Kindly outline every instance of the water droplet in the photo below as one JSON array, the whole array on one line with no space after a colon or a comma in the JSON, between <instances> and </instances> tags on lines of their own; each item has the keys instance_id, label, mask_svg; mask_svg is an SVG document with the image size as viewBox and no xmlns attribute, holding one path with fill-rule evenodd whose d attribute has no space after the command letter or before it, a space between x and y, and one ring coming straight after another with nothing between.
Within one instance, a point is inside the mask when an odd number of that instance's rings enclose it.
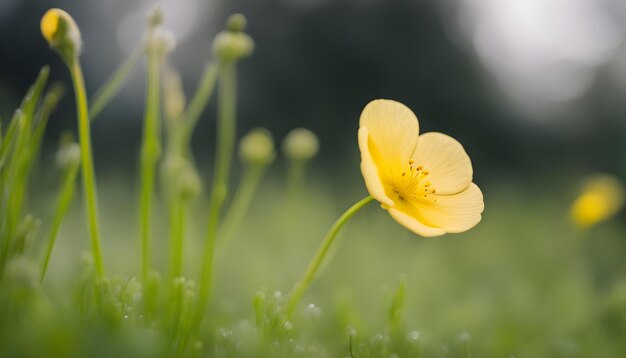
<instances>
[{"instance_id":1,"label":"water droplet","mask_svg":"<svg viewBox=\"0 0 626 358\"><path fill-rule=\"evenodd\" d=\"M124 320L127 320L129 317L129 315L125 314L127 315L124 315L123 319L124 317Z\"/></svg>"},{"instance_id":2,"label":"water droplet","mask_svg":"<svg viewBox=\"0 0 626 358\"><path fill-rule=\"evenodd\" d=\"M459 341L462 342L467 342L471 340L471 334L469 332L463 331L465 332L460 333L459 337Z\"/></svg>"},{"instance_id":3,"label":"water droplet","mask_svg":"<svg viewBox=\"0 0 626 358\"><path fill-rule=\"evenodd\" d=\"M407 340L412 341L417 341L420 337L421 335L419 331L413 330L415 331L412 331L408 332L406 336Z\"/></svg>"},{"instance_id":4,"label":"water droplet","mask_svg":"<svg viewBox=\"0 0 626 358\"><path fill-rule=\"evenodd\" d=\"M321 309L314 304L315 303L311 303L306 307L305 311L306 315L310 316L314 318L319 318L321 315Z\"/></svg>"}]
</instances>

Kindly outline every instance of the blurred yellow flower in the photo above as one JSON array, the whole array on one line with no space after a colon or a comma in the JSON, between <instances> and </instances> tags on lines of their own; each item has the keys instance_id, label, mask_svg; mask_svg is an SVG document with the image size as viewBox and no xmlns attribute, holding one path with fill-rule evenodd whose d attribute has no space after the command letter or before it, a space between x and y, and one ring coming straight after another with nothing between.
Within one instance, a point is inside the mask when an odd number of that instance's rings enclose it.
<instances>
[{"instance_id":1,"label":"blurred yellow flower","mask_svg":"<svg viewBox=\"0 0 626 358\"><path fill-rule=\"evenodd\" d=\"M419 135L419 123L414 113L404 105L394 100L373 100L366 106L361 115L358 136L361 155L361 169L368 191L395 220L408 229L419 235L428 237L465 231L475 226L481 219L481 214L484 209L483 196L479 188L472 181L473 171L470 159L459 142L445 134L432 132Z\"/></svg>"},{"instance_id":2,"label":"blurred yellow flower","mask_svg":"<svg viewBox=\"0 0 626 358\"><path fill-rule=\"evenodd\" d=\"M610 175L604 174L596 174L589 177L584 181L580 194L572 205L570 213L572 219L579 227L586 228L612 217L624 206L624 190L621 182L616 178Z\"/></svg>"}]
</instances>

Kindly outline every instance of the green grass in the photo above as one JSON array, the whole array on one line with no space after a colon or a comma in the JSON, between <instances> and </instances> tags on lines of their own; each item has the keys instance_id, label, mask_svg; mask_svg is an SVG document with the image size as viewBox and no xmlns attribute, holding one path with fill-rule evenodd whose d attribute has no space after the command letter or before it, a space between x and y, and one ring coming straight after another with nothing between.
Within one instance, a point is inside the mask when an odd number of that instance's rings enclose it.
<instances>
[{"instance_id":1,"label":"green grass","mask_svg":"<svg viewBox=\"0 0 626 358\"><path fill-rule=\"evenodd\" d=\"M310 191L301 194L306 205L287 212L280 173L275 173L274 178L265 181L250 215L217 261L215 287L199 339L204 353L213 356L241 356L281 352L287 356L347 356L350 343L355 357L404 356L444 357L470 356L561 357L621 356L626 350L623 338L626 310L623 275L626 267L619 255L626 247L621 237L624 229L617 221L604 224L583 235L572 230L567 219L567 200L552 196L537 200L526 199L522 189L485 189L487 211L481 224L468 233L431 239L419 238L403 229L375 204L363 210L345 227L333 257L296 310L290 330L257 325L253 302L256 292L264 291L266 306L271 306L277 290L286 293L300 276L328 226L349 202L348 194L333 195L334 188L309 183ZM6 324L1 335L3 351L37 356L31 341L36 340L41 351L72 349L77 355L98 352L107 357L115 353L168 356L167 329L159 323L155 328L140 318L140 301L127 313L113 303L115 319L81 314L75 303L77 284L85 274L81 268L80 252L89 248L78 205L72 209L50 267L50 280L42 290L22 288L23 309L15 312L8 330ZM104 256L110 272L138 276L140 269L140 252L133 225L134 208L114 204L130 195L130 183L117 184L113 181L103 186L103 218ZM195 279L206 208L199 204L190 232L185 274ZM406 294L398 329L392 333L388 315L401 274L406 274ZM159 254L155 264L162 269L167 268L167 226L155 226L155 247ZM261 322L274 318L269 310L261 312ZM116 278L119 285L127 279ZM352 175L359 185L359 175Z\"/></svg>"}]
</instances>

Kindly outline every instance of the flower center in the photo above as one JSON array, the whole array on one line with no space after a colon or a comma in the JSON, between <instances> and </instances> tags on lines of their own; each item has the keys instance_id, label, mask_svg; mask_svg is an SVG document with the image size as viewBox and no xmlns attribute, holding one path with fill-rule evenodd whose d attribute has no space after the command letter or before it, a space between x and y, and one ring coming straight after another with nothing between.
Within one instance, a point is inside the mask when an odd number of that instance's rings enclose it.
<instances>
[{"instance_id":1,"label":"flower center","mask_svg":"<svg viewBox=\"0 0 626 358\"><path fill-rule=\"evenodd\" d=\"M408 166L394 182L394 191L400 200L415 199L428 200L430 195L436 193L436 189L433 187L431 182L426 179L429 173L422 165L415 165L414 159L410 159L408 162Z\"/></svg>"}]
</instances>

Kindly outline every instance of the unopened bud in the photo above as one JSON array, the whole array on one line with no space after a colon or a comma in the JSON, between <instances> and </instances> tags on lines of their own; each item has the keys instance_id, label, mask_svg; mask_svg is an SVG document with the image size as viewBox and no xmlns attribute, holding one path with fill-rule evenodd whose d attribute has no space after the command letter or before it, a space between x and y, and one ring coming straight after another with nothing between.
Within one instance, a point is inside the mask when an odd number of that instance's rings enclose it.
<instances>
[{"instance_id":1,"label":"unopened bud","mask_svg":"<svg viewBox=\"0 0 626 358\"><path fill-rule=\"evenodd\" d=\"M247 134L240 140L239 147L240 156L243 161L249 164L256 165L269 165L275 158L276 154L274 146L274 142L271 133L267 130L263 128L255 128Z\"/></svg>"},{"instance_id":2,"label":"unopened bud","mask_svg":"<svg viewBox=\"0 0 626 358\"><path fill-rule=\"evenodd\" d=\"M235 14L228 19L227 26L227 30L219 33L216 37L213 44L213 49L219 61L227 63L233 62L251 55L254 49L254 42L250 36L242 32L246 24L246 20L244 16L240 14Z\"/></svg>"},{"instance_id":3,"label":"unopened bud","mask_svg":"<svg viewBox=\"0 0 626 358\"><path fill-rule=\"evenodd\" d=\"M162 57L174 50L176 46L176 41L173 33L160 27L156 27L153 31L149 36L148 42L146 46L146 51L147 53L155 56Z\"/></svg>"},{"instance_id":4,"label":"unopened bud","mask_svg":"<svg viewBox=\"0 0 626 358\"><path fill-rule=\"evenodd\" d=\"M147 22L149 27L155 27L159 26L163 23L164 19L164 14L162 8L157 6L152 10L148 16Z\"/></svg>"},{"instance_id":5,"label":"unopened bud","mask_svg":"<svg viewBox=\"0 0 626 358\"><path fill-rule=\"evenodd\" d=\"M232 15L228 18L226 27L228 31L235 32L240 32L244 30L246 26L247 22L247 21L244 15L238 13Z\"/></svg>"},{"instance_id":6,"label":"unopened bud","mask_svg":"<svg viewBox=\"0 0 626 358\"><path fill-rule=\"evenodd\" d=\"M82 46L81 34L79 29L73 18L66 11L56 8L51 8L43 16L40 23L41 31L43 36L49 44L51 48L58 52L64 61L69 65L79 56Z\"/></svg>"},{"instance_id":7,"label":"unopened bud","mask_svg":"<svg viewBox=\"0 0 626 358\"><path fill-rule=\"evenodd\" d=\"M295 160L308 160L312 158L317 154L319 147L319 142L317 136L309 130L304 128L297 128L290 132L283 141L282 146L283 154L289 158Z\"/></svg>"}]
</instances>

